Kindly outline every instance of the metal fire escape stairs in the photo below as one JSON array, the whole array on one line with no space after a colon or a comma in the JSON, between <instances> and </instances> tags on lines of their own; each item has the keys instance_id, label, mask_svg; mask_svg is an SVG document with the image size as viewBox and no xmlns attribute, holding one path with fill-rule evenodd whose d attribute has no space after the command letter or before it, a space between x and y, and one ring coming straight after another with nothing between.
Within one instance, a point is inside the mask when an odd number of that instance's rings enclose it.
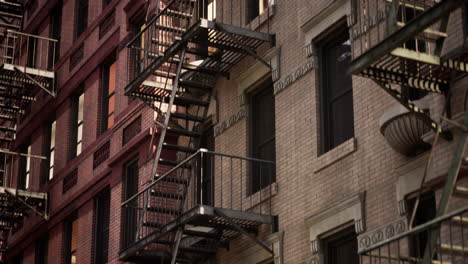
<instances>
[{"instance_id":1,"label":"metal fire escape stairs","mask_svg":"<svg viewBox=\"0 0 468 264\"><path fill-rule=\"evenodd\" d=\"M46 160L44 157L28 153L19 153L12 150L12 143L15 139L17 122L27 111L41 89L55 97L53 64L55 60L48 60L49 52L53 52L57 41L21 32L23 21L23 15L26 3L20 0L0 0L0 7L0 263L4 263L9 231L22 223L24 217L28 216L32 212L48 220L47 194L28 190L21 190L11 184L6 178L13 178L9 166L16 160L22 158Z\"/></svg>"},{"instance_id":2,"label":"metal fire escape stairs","mask_svg":"<svg viewBox=\"0 0 468 264\"><path fill-rule=\"evenodd\" d=\"M154 190L150 195L162 199L171 199L178 209L168 208L157 208L148 195L144 202L142 216L138 221L136 244L120 254L123 260L143 263L157 259L163 263L193 263L197 260L202 260L213 255L219 247L226 247L227 237L223 237L223 229L215 233L202 228L198 229L188 228L188 224L181 224L172 229L159 223L148 221L150 214L167 214L178 219L174 222L181 223L180 219L192 175L182 178L167 177L159 178L165 172L178 166L190 166L180 162L198 150L202 134L197 128L207 121L207 114L216 80L221 76L228 77L230 68L247 56L253 56L260 59L254 50L266 43L274 46L274 35L249 30L203 18L199 6L207 1L183 0L161 1L157 0L156 5L156 12L146 24L145 28L128 44L133 61L137 61L132 70L140 69L138 73L126 88L126 95L138 98L155 110L158 115L155 121L159 136L150 181L161 180L183 191L183 195L174 195ZM246 221L241 225L230 219L215 208L217 218L225 227L230 229L229 233L243 233L256 232L260 224ZM139 230L150 227L154 229L153 233L160 234L157 239L139 237ZM155 245L158 250L148 250Z\"/></svg>"},{"instance_id":3,"label":"metal fire escape stairs","mask_svg":"<svg viewBox=\"0 0 468 264\"><path fill-rule=\"evenodd\" d=\"M451 133L447 131L427 113L418 107L402 93L400 88L420 89L426 92L440 94L448 96L455 79L465 76L468 71L468 55L467 51L468 43L468 2L461 0L406 1L396 0L387 0L388 10L384 40L379 42L355 58L350 65L350 72L371 79L411 112L415 113L436 133L436 137L440 136L451 141ZM455 151L442 192L436 215L437 219L443 217L448 213L449 203L453 195L468 199L468 188L457 184L460 169L463 165L468 166L468 157L464 157L468 139L468 111L464 111L463 124L458 124L443 116L442 119L455 125L461 132L456 144ZM459 47L443 54L445 40L448 38L448 27L451 14L458 9L463 9L463 41ZM435 263L433 258L438 250L454 250L461 249L464 253L458 254L468 254L468 249L461 246L452 246L444 249L444 245L438 244L438 237L441 227L440 225L430 231L422 262L416 262L426 264ZM401 21L400 13L404 7L418 10L419 14L409 21ZM431 44L432 48L421 51L408 46L408 41L412 40L424 45ZM398 261L389 255L385 261ZM423 179L421 190L425 185ZM407 262L407 258L399 261Z\"/></svg>"}]
</instances>

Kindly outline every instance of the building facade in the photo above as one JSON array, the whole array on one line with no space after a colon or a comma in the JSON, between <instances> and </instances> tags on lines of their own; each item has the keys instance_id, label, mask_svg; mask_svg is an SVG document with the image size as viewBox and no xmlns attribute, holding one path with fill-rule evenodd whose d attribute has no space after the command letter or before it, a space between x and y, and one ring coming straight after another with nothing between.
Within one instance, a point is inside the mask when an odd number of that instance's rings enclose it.
<instances>
[{"instance_id":1,"label":"building facade","mask_svg":"<svg viewBox=\"0 0 468 264\"><path fill-rule=\"evenodd\" d=\"M24 8L21 26L14 29L27 37L22 43L9 30L4 32L3 44L34 51L2 53L19 59L10 63L26 74L51 78L50 86L41 87L15 117L14 138L5 146L2 186L44 196L46 200L33 206L18 193L5 193L35 209L16 218L14 225L3 227L7 263L276 263L468 263L467 190L465 149L468 120L466 116L466 65L467 1L327 0L170 0L144 1L32 0L15 2ZM22 84L22 89L39 86L37 79ZM41 46L41 37L56 45Z\"/></svg>"}]
</instances>

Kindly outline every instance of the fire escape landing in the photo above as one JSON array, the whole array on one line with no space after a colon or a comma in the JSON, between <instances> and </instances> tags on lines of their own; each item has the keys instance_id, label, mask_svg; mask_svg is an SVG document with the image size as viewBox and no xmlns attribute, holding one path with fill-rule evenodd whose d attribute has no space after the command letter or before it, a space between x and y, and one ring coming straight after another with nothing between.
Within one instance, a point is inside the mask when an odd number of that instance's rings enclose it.
<instances>
[{"instance_id":1,"label":"fire escape landing","mask_svg":"<svg viewBox=\"0 0 468 264\"><path fill-rule=\"evenodd\" d=\"M140 99L159 114L154 123L160 135L151 174L150 185L126 201L123 205L125 224L124 250L120 253L120 260L142 263L193 263L204 260L216 254L218 248L227 248L229 240L242 234L250 238L272 254L272 250L254 236L262 225L270 225L270 230L274 229L275 218L271 213L271 205L266 197L272 193L272 187L265 184L263 189L254 195L245 190L249 179L245 176L251 174L265 181L274 177L274 162L235 156L199 149L202 135L200 129L207 120L207 114L216 81L220 77L229 77L229 70L248 55L270 66L257 53L258 48L275 46L275 36L267 32L255 31L214 19L214 7L208 5L210 1L194 0L172 0L166 1L155 1L156 13L128 45L129 51L129 71L133 77L125 89L127 95Z\"/></svg>"},{"instance_id":2,"label":"fire escape landing","mask_svg":"<svg viewBox=\"0 0 468 264\"><path fill-rule=\"evenodd\" d=\"M466 1L460 0L384 0L380 1L356 1L354 17L349 20L352 24L353 60L350 66L350 73L369 78L400 103L412 115L425 123L426 128L431 129L435 132L435 139L428 164L432 159L432 154L439 136L450 140L452 135L441 126L442 120L453 124L462 131L457 139L454 153L440 198L437 204L438 208L434 219L423 224L413 227L416 209L415 208L409 222L409 230L369 246L360 246L361 261L365 263L467 263L468 253L466 225L468 217L468 208L464 199L468 198L467 187L461 185L458 179L460 167L468 165L465 156L468 134L468 112L464 109L463 125L451 120L450 101L444 106L441 122L434 121L428 111L417 106L413 101L432 94L440 94L450 98L451 89L456 81L465 76L468 71L467 39L468 33L468 6ZM413 133L407 127L401 128L392 140L400 140L401 135ZM426 184L423 179L417 199L416 208ZM459 208L449 212L449 206ZM359 241L365 245L367 240ZM435 111L434 105L430 110Z\"/></svg>"}]
</instances>

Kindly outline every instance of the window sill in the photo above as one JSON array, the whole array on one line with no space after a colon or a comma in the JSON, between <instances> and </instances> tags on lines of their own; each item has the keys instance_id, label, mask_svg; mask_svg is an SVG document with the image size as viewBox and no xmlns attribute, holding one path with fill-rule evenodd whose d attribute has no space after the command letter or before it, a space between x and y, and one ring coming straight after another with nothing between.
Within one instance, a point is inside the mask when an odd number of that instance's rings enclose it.
<instances>
[{"instance_id":1,"label":"window sill","mask_svg":"<svg viewBox=\"0 0 468 264\"><path fill-rule=\"evenodd\" d=\"M278 186L277 182L275 182L267 186L253 194L243 197L242 202L242 210L245 211L252 209L273 197L277 195L278 191Z\"/></svg>"},{"instance_id":2,"label":"window sill","mask_svg":"<svg viewBox=\"0 0 468 264\"><path fill-rule=\"evenodd\" d=\"M268 20L272 18L274 16L276 8L276 4L273 4L266 10L261 14L246 24L246 28L248 28L252 30L256 30Z\"/></svg>"},{"instance_id":3,"label":"window sill","mask_svg":"<svg viewBox=\"0 0 468 264\"><path fill-rule=\"evenodd\" d=\"M337 162L353 153L357 150L357 138L353 137L331 150L318 157L317 160L318 167L314 170L314 173L317 173Z\"/></svg>"}]
</instances>

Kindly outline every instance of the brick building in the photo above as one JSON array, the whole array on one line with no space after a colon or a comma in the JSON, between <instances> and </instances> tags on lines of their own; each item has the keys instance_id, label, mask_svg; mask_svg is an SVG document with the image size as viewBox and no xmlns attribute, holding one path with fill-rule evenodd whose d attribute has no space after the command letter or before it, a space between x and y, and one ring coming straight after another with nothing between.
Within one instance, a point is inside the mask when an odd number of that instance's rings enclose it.
<instances>
[{"instance_id":1,"label":"brick building","mask_svg":"<svg viewBox=\"0 0 468 264\"><path fill-rule=\"evenodd\" d=\"M467 199L468 191L465 151L468 121L466 112L466 45L468 11L466 1L412 0L294 0L125 0L32 0L0 2L2 37L1 99L2 187L1 244L9 263L301 263L468 263Z\"/></svg>"}]
</instances>

